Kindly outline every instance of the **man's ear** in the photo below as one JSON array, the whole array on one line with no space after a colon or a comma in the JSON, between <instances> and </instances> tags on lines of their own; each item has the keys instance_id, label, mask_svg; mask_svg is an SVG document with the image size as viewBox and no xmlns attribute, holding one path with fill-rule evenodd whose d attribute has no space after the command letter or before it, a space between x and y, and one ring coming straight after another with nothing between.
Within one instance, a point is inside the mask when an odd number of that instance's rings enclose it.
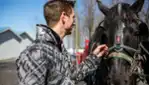
<instances>
[{"instance_id":1,"label":"man's ear","mask_svg":"<svg viewBox=\"0 0 149 85\"><path fill-rule=\"evenodd\" d=\"M65 24L66 18L66 13L64 12L62 12L60 18L63 24Z\"/></svg>"}]
</instances>

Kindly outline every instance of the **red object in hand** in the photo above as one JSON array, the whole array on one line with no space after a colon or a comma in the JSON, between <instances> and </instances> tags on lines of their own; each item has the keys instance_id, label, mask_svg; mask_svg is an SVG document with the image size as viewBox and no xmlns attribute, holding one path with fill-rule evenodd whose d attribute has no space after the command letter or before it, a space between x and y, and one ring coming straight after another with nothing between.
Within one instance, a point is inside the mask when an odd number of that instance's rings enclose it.
<instances>
[{"instance_id":1,"label":"red object in hand","mask_svg":"<svg viewBox=\"0 0 149 85\"><path fill-rule=\"evenodd\" d=\"M76 59L78 64L80 64L82 60L81 59L82 54L79 52L77 52L76 55Z\"/></svg>"},{"instance_id":2,"label":"red object in hand","mask_svg":"<svg viewBox=\"0 0 149 85\"><path fill-rule=\"evenodd\" d=\"M85 47L84 51L81 56L81 60L83 60L81 62L86 59L87 55L88 56L89 44L89 40L87 38L85 41Z\"/></svg>"},{"instance_id":3,"label":"red object in hand","mask_svg":"<svg viewBox=\"0 0 149 85\"><path fill-rule=\"evenodd\" d=\"M89 40L87 38L85 41L85 49L87 47L88 49L89 44Z\"/></svg>"},{"instance_id":4,"label":"red object in hand","mask_svg":"<svg viewBox=\"0 0 149 85\"><path fill-rule=\"evenodd\" d=\"M76 58L79 65L82 61L84 61L88 55L89 45L89 40L87 38L85 41L85 48L83 53L77 52L76 54Z\"/></svg>"}]
</instances>

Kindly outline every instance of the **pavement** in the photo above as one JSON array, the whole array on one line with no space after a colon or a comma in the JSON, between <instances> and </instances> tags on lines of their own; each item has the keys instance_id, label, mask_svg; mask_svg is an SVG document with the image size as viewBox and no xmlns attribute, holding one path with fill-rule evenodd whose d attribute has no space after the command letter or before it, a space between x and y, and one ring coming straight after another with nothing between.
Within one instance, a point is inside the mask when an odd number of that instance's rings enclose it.
<instances>
[{"instance_id":1,"label":"pavement","mask_svg":"<svg viewBox=\"0 0 149 85\"><path fill-rule=\"evenodd\" d=\"M16 68L15 59L11 59L7 60L0 60L0 85L19 85L18 82L17 73ZM79 85L87 85L83 82L78 83L80 84L76 84ZM139 85L143 85L145 84L141 84L143 83L141 81Z\"/></svg>"},{"instance_id":2,"label":"pavement","mask_svg":"<svg viewBox=\"0 0 149 85\"><path fill-rule=\"evenodd\" d=\"M18 82L17 74L16 69L16 67L15 60L13 59L9 60L0 60L0 85L19 85Z\"/></svg>"}]
</instances>

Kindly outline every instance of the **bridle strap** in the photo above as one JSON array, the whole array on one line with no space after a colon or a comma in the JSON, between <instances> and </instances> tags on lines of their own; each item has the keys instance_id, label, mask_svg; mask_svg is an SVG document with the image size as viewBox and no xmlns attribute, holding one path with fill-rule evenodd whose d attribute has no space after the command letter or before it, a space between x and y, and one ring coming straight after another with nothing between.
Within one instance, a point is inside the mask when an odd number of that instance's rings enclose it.
<instances>
[{"instance_id":1,"label":"bridle strap","mask_svg":"<svg viewBox=\"0 0 149 85\"><path fill-rule=\"evenodd\" d=\"M121 49L122 48L133 51L134 52L140 51L138 50L137 50L128 46L122 45L121 44L119 48ZM116 49L114 49L118 47L115 45L111 47L110 46L109 51L115 50L116 51L121 51Z\"/></svg>"},{"instance_id":2,"label":"bridle strap","mask_svg":"<svg viewBox=\"0 0 149 85\"><path fill-rule=\"evenodd\" d=\"M133 58L121 52L113 52L109 54L108 58L119 58L123 59L127 61L128 61L131 65L133 61Z\"/></svg>"}]
</instances>

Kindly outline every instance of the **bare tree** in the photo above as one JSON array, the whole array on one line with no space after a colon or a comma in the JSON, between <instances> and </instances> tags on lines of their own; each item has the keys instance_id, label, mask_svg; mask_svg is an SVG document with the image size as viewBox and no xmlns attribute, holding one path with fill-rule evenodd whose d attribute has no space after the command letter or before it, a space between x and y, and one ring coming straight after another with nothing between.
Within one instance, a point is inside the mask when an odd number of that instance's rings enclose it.
<instances>
[{"instance_id":1,"label":"bare tree","mask_svg":"<svg viewBox=\"0 0 149 85\"><path fill-rule=\"evenodd\" d=\"M112 4L118 4L116 3L127 1L125 0L112 0Z\"/></svg>"},{"instance_id":2,"label":"bare tree","mask_svg":"<svg viewBox=\"0 0 149 85\"><path fill-rule=\"evenodd\" d=\"M116 3L122 2L126 3L131 4L135 1L137 0L112 0L112 4L118 4Z\"/></svg>"},{"instance_id":3,"label":"bare tree","mask_svg":"<svg viewBox=\"0 0 149 85\"><path fill-rule=\"evenodd\" d=\"M116 4L119 0L112 0L112 4Z\"/></svg>"},{"instance_id":4,"label":"bare tree","mask_svg":"<svg viewBox=\"0 0 149 85\"><path fill-rule=\"evenodd\" d=\"M89 36L90 37L91 37L92 29L93 31L94 20L94 16L95 8L96 0L84 0L84 4L85 10L84 12L86 13L85 20L85 26L83 27L88 28Z\"/></svg>"}]
</instances>

